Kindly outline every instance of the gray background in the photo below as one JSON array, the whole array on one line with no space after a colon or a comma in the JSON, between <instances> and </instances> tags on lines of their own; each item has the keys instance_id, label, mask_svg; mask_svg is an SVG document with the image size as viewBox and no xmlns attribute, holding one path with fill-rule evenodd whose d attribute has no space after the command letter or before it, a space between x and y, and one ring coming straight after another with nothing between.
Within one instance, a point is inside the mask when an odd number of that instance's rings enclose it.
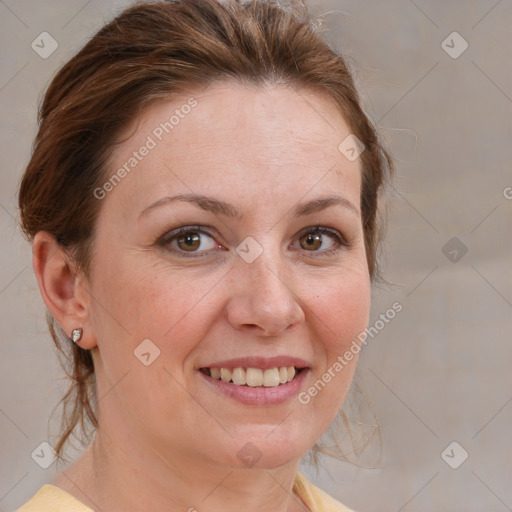
<instances>
[{"instance_id":1,"label":"gray background","mask_svg":"<svg viewBox=\"0 0 512 512\"><path fill-rule=\"evenodd\" d=\"M512 188L512 91L511 40L512 4L509 0L450 1L442 0L315 0L309 2L313 12L323 18L328 39L350 57L368 114L375 120L396 158L398 175L393 192L384 269L389 285L375 287L371 324L396 301L403 303L403 311L369 342L362 355L357 381L372 403L380 425L382 454L375 438L361 457L350 456L359 466L326 458L318 473L305 465L304 470L317 484L357 511L512 511L512 443L510 434L512 419L510 361L512 290L511 251ZM44 321L43 307L32 272L30 249L16 229L16 194L18 182L29 157L38 100L54 73L115 11L131 3L119 0L6 0L0 2L0 35L2 62L0 78L2 168L0 175L0 328L1 344L0 375L0 511L12 511L63 468L40 469L29 455L42 441L55 439L48 436L48 417L66 387ZM31 49L31 42L43 31L49 32L60 46L45 60ZM450 57L441 44L455 30L470 46L457 58ZM461 40L452 37L447 40L451 53L461 50ZM469 458L455 470L442 458L457 466L466 450ZM355 428L363 438L367 427ZM459 445L443 452L455 440ZM453 246L442 249L454 237Z\"/></svg>"}]
</instances>

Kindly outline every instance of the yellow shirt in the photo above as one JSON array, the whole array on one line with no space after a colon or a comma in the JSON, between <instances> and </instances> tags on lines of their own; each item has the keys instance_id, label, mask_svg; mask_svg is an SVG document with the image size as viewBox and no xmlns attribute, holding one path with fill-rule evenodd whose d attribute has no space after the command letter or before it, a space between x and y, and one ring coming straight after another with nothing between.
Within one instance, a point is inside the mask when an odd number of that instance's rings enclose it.
<instances>
[{"instance_id":1,"label":"yellow shirt","mask_svg":"<svg viewBox=\"0 0 512 512\"><path fill-rule=\"evenodd\" d=\"M50 484L44 484L30 500L15 512L94 512L90 508L86 506L71 495L59 488ZM296 476L293 489L302 500L311 512L352 512L352 511L309 482L299 471Z\"/></svg>"}]
</instances>

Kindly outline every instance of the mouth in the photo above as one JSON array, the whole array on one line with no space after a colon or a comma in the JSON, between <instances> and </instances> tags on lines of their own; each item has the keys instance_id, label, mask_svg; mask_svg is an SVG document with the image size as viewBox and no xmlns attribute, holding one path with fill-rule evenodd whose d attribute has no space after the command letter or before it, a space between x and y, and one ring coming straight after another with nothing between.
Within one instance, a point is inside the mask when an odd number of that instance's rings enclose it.
<instances>
[{"instance_id":1,"label":"mouth","mask_svg":"<svg viewBox=\"0 0 512 512\"><path fill-rule=\"evenodd\" d=\"M242 357L209 363L204 362L196 367L197 374L205 385L205 393L213 392L212 401L215 396L222 395L241 404L251 406L272 406L290 403L298 395L305 385L311 370L310 363L306 360L286 355L272 357L254 356Z\"/></svg>"},{"instance_id":2,"label":"mouth","mask_svg":"<svg viewBox=\"0 0 512 512\"><path fill-rule=\"evenodd\" d=\"M271 368L239 367L232 368L216 367L204 367L199 369L200 372L216 381L221 381L228 384L232 384L239 386L254 388L271 388L285 385L297 378L305 368L292 366L278 366Z\"/></svg>"}]
</instances>

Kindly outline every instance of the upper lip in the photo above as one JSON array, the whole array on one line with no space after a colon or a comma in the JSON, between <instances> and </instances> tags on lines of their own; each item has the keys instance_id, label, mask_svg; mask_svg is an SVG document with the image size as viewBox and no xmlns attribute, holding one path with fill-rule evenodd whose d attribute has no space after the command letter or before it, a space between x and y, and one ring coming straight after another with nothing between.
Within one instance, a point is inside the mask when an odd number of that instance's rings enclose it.
<instances>
[{"instance_id":1,"label":"upper lip","mask_svg":"<svg viewBox=\"0 0 512 512\"><path fill-rule=\"evenodd\" d=\"M284 355L267 358L268 357L254 356L243 357L220 361L215 361L215 362L200 366L200 368L224 368L228 369L241 368L249 368L270 369L278 367L288 367L293 366L299 368L305 368L310 366L305 360L298 358Z\"/></svg>"}]
</instances>

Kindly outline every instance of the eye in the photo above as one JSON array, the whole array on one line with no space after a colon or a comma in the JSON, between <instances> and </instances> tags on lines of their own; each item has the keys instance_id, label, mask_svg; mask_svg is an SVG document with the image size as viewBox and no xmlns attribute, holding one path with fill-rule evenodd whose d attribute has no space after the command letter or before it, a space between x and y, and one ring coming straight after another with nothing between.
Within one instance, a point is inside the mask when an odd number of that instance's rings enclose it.
<instances>
[{"instance_id":1,"label":"eye","mask_svg":"<svg viewBox=\"0 0 512 512\"><path fill-rule=\"evenodd\" d=\"M181 257L199 257L206 256L209 252L217 250L227 250L217 242L212 234L206 231L204 227L194 226L186 226L167 233L160 238L157 243L168 250ZM293 247L297 249L323 256L329 255L338 252L340 249L349 245L344 238L337 230L321 226L310 227L300 232Z\"/></svg>"},{"instance_id":2,"label":"eye","mask_svg":"<svg viewBox=\"0 0 512 512\"><path fill-rule=\"evenodd\" d=\"M212 250L224 248L218 243L217 243L211 234L207 232L202 228L191 226L178 229L167 234L159 241L159 244L167 248L180 255L195 257Z\"/></svg>"},{"instance_id":3,"label":"eye","mask_svg":"<svg viewBox=\"0 0 512 512\"><path fill-rule=\"evenodd\" d=\"M301 248L308 252L315 252L324 255L335 253L343 247L348 246L348 244L340 233L336 230L320 226L309 228L300 232L297 240Z\"/></svg>"}]
</instances>

